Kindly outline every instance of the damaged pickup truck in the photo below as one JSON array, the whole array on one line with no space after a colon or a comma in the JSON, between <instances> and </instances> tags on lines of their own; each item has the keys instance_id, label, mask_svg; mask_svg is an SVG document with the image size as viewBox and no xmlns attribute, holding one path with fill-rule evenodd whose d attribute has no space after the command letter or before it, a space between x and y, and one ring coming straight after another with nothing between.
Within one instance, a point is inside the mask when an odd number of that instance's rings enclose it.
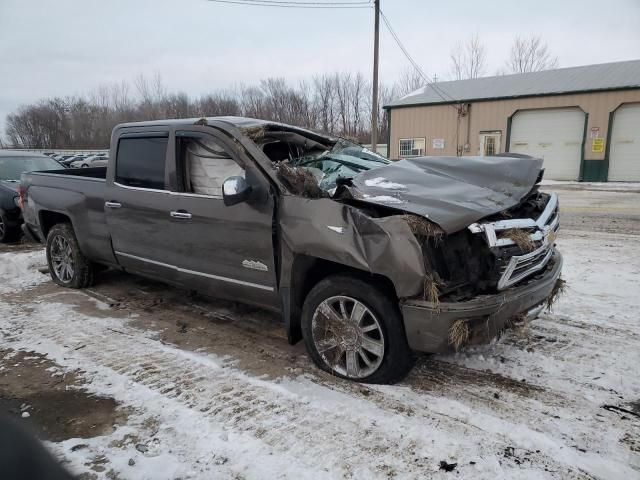
<instances>
[{"instance_id":1,"label":"damaged pickup truck","mask_svg":"<svg viewBox=\"0 0 640 480\"><path fill-rule=\"evenodd\" d=\"M542 159L521 156L412 158L393 163L347 140L328 137L292 126L246 118L220 117L195 120L169 120L118 125L113 132L108 167L23 174L21 191L26 234L45 243L52 280L65 287L80 288L91 285L97 266L116 268L215 296L260 306L281 313L291 343L304 339L309 355L319 367L341 377L364 382L385 383L400 380L412 367L413 351L444 352L491 340L516 318L535 318L559 289L562 259L554 244L559 221L557 196L539 192L538 184L542 176Z\"/></svg>"}]
</instances>

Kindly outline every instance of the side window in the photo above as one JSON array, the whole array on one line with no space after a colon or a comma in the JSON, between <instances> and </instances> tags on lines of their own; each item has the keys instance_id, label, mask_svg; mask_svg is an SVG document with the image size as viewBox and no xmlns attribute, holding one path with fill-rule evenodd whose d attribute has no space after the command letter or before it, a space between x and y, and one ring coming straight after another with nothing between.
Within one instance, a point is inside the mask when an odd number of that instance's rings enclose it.
<instances>
[{"instance_id":1,"label":"side window","mask_svg":"<svg viewBox=\"0 0 640 480\"><path fill-rule=\"evenodd\" d=\"M181 165L182 179L185 192L213 196L222 196L222 186L226 178L234 176L245 176L245 172L242 166L237 163L223 146L210 137L196 137L192 138L182 137L178 145L178 164Z\"/></svg>"},{"instance_id":2,"label":"side window","mask_svg":"<svg viewBox=\"0 0 640 480\"><path fill-rule=\"evenodd\" d=\"M165 162L168 137L139 137L137 138L121 138L119 141L116 162L116 181L123 185L142 188L157 189L161 190L165 188Z\"/></svg>"},{"instance_id":3,"label":"side window","mask_svg":"<svg viewBox=\"0 0 640 480\"><path fill-rule=\"evenodd\" d=\"M405 157L420 156L424 155L426 139L424 138L409 138L407 139L400 139L399 144L399 157Z\"/></svg>"}]
</instances>

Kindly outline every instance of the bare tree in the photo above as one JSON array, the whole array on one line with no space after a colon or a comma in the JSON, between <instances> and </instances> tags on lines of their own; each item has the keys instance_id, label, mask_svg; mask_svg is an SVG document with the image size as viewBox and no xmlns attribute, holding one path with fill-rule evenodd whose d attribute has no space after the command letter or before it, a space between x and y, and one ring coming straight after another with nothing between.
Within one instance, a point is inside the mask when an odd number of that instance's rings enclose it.
<instances>
[{"instance_id":1,"label":"bare tree","mask_svg":"<svg viewBox=\"0 0 640 480\"><path fill-rule=\"evenodd\" d=\"M546 43L544 43L540 36L531 36L527 38L517 36L512 45L509 59L506 63L507 70L511 73L520 73L533 72L552 69L558 67L558 58L552 55Z\"/></svg>"},{"instance_id":2,"label":"bare tree","mask_svg":"<svg viewBox=\"0 0 640 480\"><path fill-rule=\"evenodd\" d=\"M371 87L362 73L340 72L317 76L308 82L303 81L293 85L280 78L268 78L253 86L238 86L232 89L215 91L194 100L184 93L170 93L165 89L159 76L153 77L138 76L132 83L123 82L99 86L95 91L83 96L44 99L19 108L6 118L6 143L17 147L30 148L103 148L108 147L112 128L120 123L170 117L177 118L224 115L245 116L279 121L311 129L353 138L366 142L370 135L371 98L368 93ZM398 96L399 86L380 85L380 108ZM379 113L379 139L384 142L387 136L387 120L382 109ZM406 89L409 83L404 79L402 83Z\"/></svg>"},{"instance_id":3,"label":"bare tree","mask_svg":"<svg viewBox=\"0 0 640 480\"><path fill-rule=\"evenodd\" d=\"M333 132L335 128L336 115L335 80L333 75L324 74L321 76L318 75L313 78L314 102L317 108L318 121L320 129L324 132Z\"/></svg>"},{"instance_id":4,"label":"bare tree","mask_svg":"<svg viewBox=\"0 0 640 480\"><path fill-rule=\"evenodd\" d=\"M400 97L407 95L419 89L427 84L421 73L412 67L407 67L402 71L398 80L396 83L395 94Z\"/></svg>"},{"instance_id":5,"label":"bare tree","mask_svg":"<svg viewBox=\"0 0 640 480\"><path fill-rule=\"evenodd\" d=\"M485 47L480 40L478 34L474 34L464 43L458 43L452 50L450 54L452 65L452 74L456 80L477 78L483 75L486 69L486 51Z\"/></svg>"}]
</instances>

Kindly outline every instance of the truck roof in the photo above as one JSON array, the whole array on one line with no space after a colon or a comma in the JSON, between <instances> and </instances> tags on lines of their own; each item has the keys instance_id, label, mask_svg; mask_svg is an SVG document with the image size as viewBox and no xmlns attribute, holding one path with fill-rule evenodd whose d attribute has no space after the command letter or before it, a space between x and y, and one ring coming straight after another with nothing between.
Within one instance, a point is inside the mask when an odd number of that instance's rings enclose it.
<instances>
[{"instance_id":1,"label":"truck roof","mask_svg":"<svg viewBox=\"0 0 640 480\"><path fill-rule=\"evenodd\" d=\"M221 117L180 118L176 118L163 120L150 120L142 122L136 122L122 123L116 127L134 127L168 125L192 125L197 122L202 122L203 118L208 122L225 122L240 128L248 128L266 125L285 125L278 122L273 122L266 120L261 120L257 118L241 117L223 116ZM286 125L287 127L298 128L290 125Z\"/></svg>"},{"instance_id":2,"label":"truck roof","mask_svg":"<svg viewBox=\"0 0 640 480\"><path fill-rule=\"evenodd\" d=\"M257 127L263 127L272 126L279 130L287 130L301 132L316 137L321 137L325 139L332 139L332 137L303 128L278 122L247 117L231 116L216 116L214 117L206 117L182 119L166 119L125 123L117 125L114 129L147 126L168 126L187 125L202 124L204 119L208 123L226 123L240 129L249 129Z\"/></svg>"}]
</instances>

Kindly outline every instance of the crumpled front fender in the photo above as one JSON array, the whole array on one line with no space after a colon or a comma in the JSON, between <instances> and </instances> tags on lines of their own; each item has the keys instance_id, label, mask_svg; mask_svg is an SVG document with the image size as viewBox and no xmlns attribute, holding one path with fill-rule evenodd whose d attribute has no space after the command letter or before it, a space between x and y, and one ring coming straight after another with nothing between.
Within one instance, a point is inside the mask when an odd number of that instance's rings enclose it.
<instances>
[{"instance_id":1,"label":"crumpled front fender","mask_svg":"<svg viewBox=\"0 0 640 480\"><path fill-rule=\"evenodd\" d=\"M373 218L357 208L328 199L308 199L291 196L282 196L280 210L281 242L290 255L300 254L323 259L386 277L392 282L399 298L414 296L422 292L424 281L426 275L421 247L404 219L399 215L380 218ZM282 258L293 257L284 254Z\"/></svg>"}]
</instances>

